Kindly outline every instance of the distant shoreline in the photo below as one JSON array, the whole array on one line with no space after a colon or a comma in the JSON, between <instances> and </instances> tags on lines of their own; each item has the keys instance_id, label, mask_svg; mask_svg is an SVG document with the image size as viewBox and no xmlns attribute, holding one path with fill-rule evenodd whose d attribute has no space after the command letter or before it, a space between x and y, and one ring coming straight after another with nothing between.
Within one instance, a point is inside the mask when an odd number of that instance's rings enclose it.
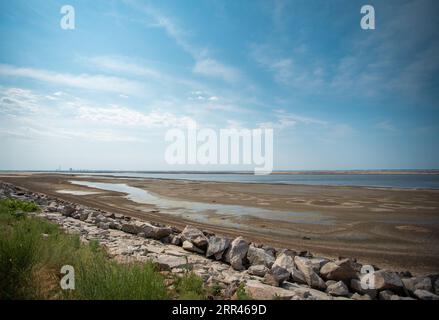
<instances>
[{"instance_id":1,"label":"distant shoreline","mask_svg":"<svg viewBox=\"0 0 439 320\"><path fill-rule=\"evenodd\" d=\"M439 169L379 169L375 170L298 170L283 170L273 171L271 175L335 175L402 175L418 174L439 175ZM151 170L150 171L140 170L0 170L1 173L69 173L73 174L84 173L133 173L156 174L242 174L254 175L254 171L185 171L187 170L175 171Z\"/></svg>"}]
</instances>

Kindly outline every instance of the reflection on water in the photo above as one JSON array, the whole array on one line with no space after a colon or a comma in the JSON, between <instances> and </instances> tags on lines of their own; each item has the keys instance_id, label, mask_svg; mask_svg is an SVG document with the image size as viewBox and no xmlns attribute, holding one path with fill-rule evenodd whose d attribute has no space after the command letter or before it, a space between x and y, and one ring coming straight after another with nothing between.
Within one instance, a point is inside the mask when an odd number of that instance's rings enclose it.
<instances>
[{"instance_id":1,"label":"reflection on water","mask_svg":"<svg viewBox=\"0 0 439 320\"><path fill-rule=\"evenodd\" d=\"M259 208L236 205L228 205L213 203L207 203L179 200L174 200L154 195L147 191L139 188L120 183L108 183L81 181L69 181L73 184L85 186L105 190L126 193L126 198L134 202L145 204L150 204L156 206L159 210L169 214L176 214L188 219L199 221L206 221L210 215L215 214L221 215L235 220L240 217L248 216L266 220L275 220L296 223L325 224L331 224L329 220L325 219L316 213L303 213L275 210L270 210ZM221 218L222 224L227 224L225 220Z\"/></svg>"},{"instance_id":2,"label":"reflection on water","mask_svg":"<svg viewBox=\"0 0 439 320\"><path fill-rule=\"evenodd\" d=\"M81 196L86 195L99 194L100 192L91 191L87 191L71 190L58 190L57 193L66 194L76 195Z\"/></svg>"}]
</instances>

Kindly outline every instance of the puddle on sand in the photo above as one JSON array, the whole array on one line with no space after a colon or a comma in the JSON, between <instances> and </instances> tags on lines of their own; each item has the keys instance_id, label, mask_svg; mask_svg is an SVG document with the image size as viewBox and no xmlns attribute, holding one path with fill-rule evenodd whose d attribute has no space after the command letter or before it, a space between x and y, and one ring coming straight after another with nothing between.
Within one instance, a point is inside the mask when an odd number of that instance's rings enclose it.
<instances>
[{"instance_id":1,"label":"puddle on sand","mask_svg":"<svg viewBox=\"0 0 439 320\"><path fill-rule=\"evenodd\" d=\"M100 192L91 191L87 191L71 190L58 190L57 193L66 194L76 195L81 196L86 195L99 194Z\"/></svg>"},{"instance_id":2,"label":"puddle on sand","mask_svg":"<svg viewBox=\"0 0 439 320\"><path fill-rule=\"evenodd\" d=\"M227 216L231 218L242 217L255 217L260 219L264 219L282 221L293 223L322 224L332 224L332 221L325 219L316 213L304 213L276 210L271 210L259 208L236 205L228 205L213 203L207 203L179 200L174 200L154 195L147 191L136 187L128 186L127 184L80 181L69 181L73 184L104 190L126 193L126 198L137 203L154 205L160 210L170 214L176 214L192 220L205 221L209 221L209 215L216 214Z\"/></svg>"}]
</instances>

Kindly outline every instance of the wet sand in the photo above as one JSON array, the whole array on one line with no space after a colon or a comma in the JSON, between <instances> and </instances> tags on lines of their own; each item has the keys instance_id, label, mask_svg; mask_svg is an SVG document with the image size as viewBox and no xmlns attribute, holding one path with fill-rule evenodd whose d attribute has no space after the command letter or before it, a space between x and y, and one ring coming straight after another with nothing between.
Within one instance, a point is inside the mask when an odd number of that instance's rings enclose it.
<instances>
[{"instance_id":1,"label":"wet sand","mask_svg":"<svg viewBox=\"0 0 439 320\"><path fill-rule=\"evenodd\" d=\"M63 199L116 213L120 213L180 227L191 224L216 233L231 236L241 235L252 241L299 250L309 250L315 254L331 257L355 257L361 262L390 268L399 271L409 270L416 274L439 273L439 190L412 190L378 189L355 187L342 187L240 183L198 182L173 180L119 178L98 176L88 177L63 174L0 174L0 181L9 182L36 192L41 192ZM128 200L125 193L110 191L73 184L72 180L87 182L116 183L147 190L151 195L165 203L173 203L168 207ZM204 210L208 203L214 208L232 208L243 212L229 214L220 213L215 210ZM175 207L179 200L186 206L192 201L194 208L204 208L202 212ZM67 193L73 190L75 194Z\"/></svg>"}]
</instances>

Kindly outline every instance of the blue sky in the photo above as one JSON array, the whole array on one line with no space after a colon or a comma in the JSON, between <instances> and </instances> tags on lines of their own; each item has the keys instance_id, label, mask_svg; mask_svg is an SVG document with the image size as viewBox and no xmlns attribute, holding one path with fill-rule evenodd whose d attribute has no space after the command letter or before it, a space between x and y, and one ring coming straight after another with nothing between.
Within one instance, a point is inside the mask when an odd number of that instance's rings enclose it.
<instances>
[{"instance_id":1,"label":"blue sky","mask_svg":"<svg viewBox=\"0 0 439 320\"><path fill-rule=\"evenodd\" d=\"M255 128L267 126L274 128L274 169L366 169L439 168L439 149L436 144L439 133L439 30L438 26L439 6L435 0L361 1L352 0L338 1L223 1L215 0L183 1L98 0L94 1L15 0L0 2L0 169L54 169L58 168L131 170L232 169L215 167L169 166L164 161L166 129L182 126L189 118L206 128ZM60 7L69 3L75 8L76 30L60 29ZM362 30L360 9L363 4L372 4L376 12L376 30Z\"/></svg>"}]
</instances>

